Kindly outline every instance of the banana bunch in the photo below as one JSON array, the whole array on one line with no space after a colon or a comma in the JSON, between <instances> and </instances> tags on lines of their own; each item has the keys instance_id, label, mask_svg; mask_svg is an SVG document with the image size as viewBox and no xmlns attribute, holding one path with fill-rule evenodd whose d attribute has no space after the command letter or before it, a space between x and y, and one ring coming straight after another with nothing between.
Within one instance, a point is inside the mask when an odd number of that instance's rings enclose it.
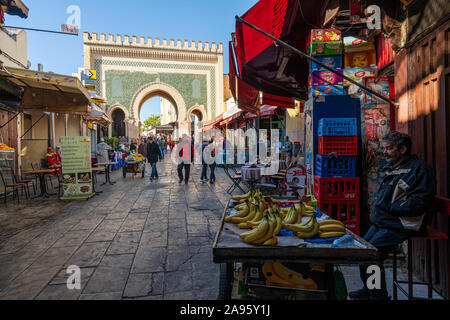
<instances>
[{"instance_id":1,"label":"banana bunch","mask_svg":"<svg viewBox=\"0 0 450 320\"><path fill-rule=\"evenodd\" d=\"M346 234L346 229L343 223L337 220L329 219L330 220L325 220L318 222L319 228L319 236L322 238L327 238L338 237L342 236Z\"/></svg>"},{"instance_id":2,"label":"banana bunch","mask_svg":"<svg viewBox=\"0 0 450 320\"><path fill-rule=\"evenodd\" d=\"M298 203L300 204L295 204L289 208L284 208L280 210L285 213L283 217L283 223L288 224L299 224L302 222L302 218L306 216L307 217L311 217L315 211L314 208L310 207L303 203Z\"/></svg>"},{"instance_id":3,"label":"banana bunch","mask_svg":"<svg viewBox=\"0 0 450 320\"><path fill-rule=\"evenodd\" d=\"M310 290L317 290L317 283L309 277L305 279L303 275L295 271L288 268L282 264L277 262L265 262L262 269L264 275L267 280L267 285L284 287L293 288L300 288Z\"/></svg>"},{"instance_id":4,"label":"banana bunch","mask_svg":"<svg viewBox=\"0 0 450 320\"><path fill-rule=\"evenodd\" d=\"M297 237L305 239L313 238L314 237L318 234L320 230L320 226L318 222L317 221L316 216L313 214L308 220L302 223L290 224L286 223L282 226L288 230L294 231Z\"/></svg>"},{"instance_id":5,"label":"banana bunch","mask_svg":"<svg viewBox=\"0 0 450 320\"><path fill-rule=\"evenodd\" d=\"M250 191L243 195L238 195L232 196L232 199L238 201L242 202L250 198L251 197L253 197L255 193L253 190L250 190Z\"/></svg>"},{"instance_id":6,"label":"banana bunch","mask_svg":"<svg viewBox=\"0 0 450 320\"><path fill-rule=\"evenodd\" d=\"M243 241L247 243L257 245L257 244L268 245L277 245L277 239L276 235L280 232L282 225L282 221L281 216L278 211L268 211L259 222L251 221L247 223L254 229L243 233L240 236Z\"/></svg>"}]
</instances>

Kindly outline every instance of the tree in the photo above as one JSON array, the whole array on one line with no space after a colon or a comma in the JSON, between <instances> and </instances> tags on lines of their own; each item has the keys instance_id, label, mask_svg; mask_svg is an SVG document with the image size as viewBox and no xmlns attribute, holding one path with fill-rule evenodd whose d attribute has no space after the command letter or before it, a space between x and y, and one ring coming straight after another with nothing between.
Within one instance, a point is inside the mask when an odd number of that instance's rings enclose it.
<instances>
[{"instance_id":1,"label":"tree","mask_svg":"<svg viewBox=\"0 0 450 320\"><path fill-rule=\"evenodd\" d=\"M143 126L143 131L144 131L148 130L157 126L160 126L161 122L161 116L156 116L158 115L153 114L144 121Z\"/></svg>"}]
</instances>

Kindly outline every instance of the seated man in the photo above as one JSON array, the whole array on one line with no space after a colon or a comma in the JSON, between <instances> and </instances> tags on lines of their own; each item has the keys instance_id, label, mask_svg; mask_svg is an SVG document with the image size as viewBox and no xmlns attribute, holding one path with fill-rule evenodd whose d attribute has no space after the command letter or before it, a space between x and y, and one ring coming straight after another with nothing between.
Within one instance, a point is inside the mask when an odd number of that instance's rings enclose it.
<instances>
[{"instance_id":1,"label":"seated man","mask_svg":"<svg viewBox=\"0 0 450 320\"><path fill-rule=\"evenodd\" d=\"M360 266L360 274L364 287L359 290L349 293L349 298L356 299L385 300L389 299L387 292L383 262L390 252L397 246L409 238L424 231L426 227L426 215L431 207L436 191L436 180L433 168L419 160L417 156L411 154L412 141L408 135L397 132L390 132L383 137L382 142L383 152L388 163L383 169L384 177L371 206L370 220L372 225L363 238L377 248L379 253L380 282L381 288L369 289L367 285L367 280L370 275L367 272L367 266Z\"/></svg>"}]
</instances>

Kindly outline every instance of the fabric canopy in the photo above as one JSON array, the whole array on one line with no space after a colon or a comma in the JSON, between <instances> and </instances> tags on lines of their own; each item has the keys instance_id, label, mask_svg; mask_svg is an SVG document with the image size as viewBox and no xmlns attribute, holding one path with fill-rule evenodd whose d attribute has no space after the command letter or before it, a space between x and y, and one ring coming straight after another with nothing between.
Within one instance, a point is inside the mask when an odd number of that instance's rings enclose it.
<instances>
[{"instance_id":1,"label":"fabric canopy","mask_svg":"<svg viewBox=\"0 0 450 320\"><path fill-rule=\"evenodd\" d=\"M235 62L234 59L234 55L232 46L232 42L230 40L229 45L229 86L233 96L235 100L237 100L236 93L236 79L237 75Z\"/></svg>"},{"instance_id":2,"label":"fabric canopy","mask_svg":"<svg viewBox=\"0 0 450 320\"><path fill-rule=\"evenodd\" d=\"M89 112L89 106L91 98L88 92L77 78L68 76L42 72L12 68L7 68L4 70L0 70L0 78L9 82L23 89L23 95L20 102L19 109L40 109L44 111L62 113L73 113L84 114Z\"/></svg>"},{"instance_id":3,"label":"fabric canopy","mask_svg":"<svg viewBox=\"0 0 450 320\"><path fill-rule=\"evenodd\" d=\"M294 99L280 96L268 94L269 93L263 93L263 97L262 104L267 105L274 105L279 107L288 108L295 108L295 101Z\"/></svg>"},{"instance_id":4,"label":"fabric canopy","mask_svg":"<svg viewBox=\"0 0 450 320\"><path fill-rule=\"evenodd\" d=\"M257 89L266 93L301 100L308 100L308 85L309 63L306 59L294 53L283 46L276 45L272 39L238 20L236 24L236 55L240 72L239 77ZM306 51L308 34L313 27L321 28L329 6L338 5L338 1L320 0L310 1L288 0L260 0L240 18L244 21L285 42L302 51Z\"/></svg>"},{"instance_id":5,"label":"fabric canopy","mask_svg":"<svg viewBox=\"0 0 450 320\"><path fill-rule=\"evenodd\" d=\"M263 105L260 110L259 114L249 113L248 113L244 116L247 118L254 118L260 116L265 116L274 114L277 108L278 108L277 106L267 105Z\"/></svg>"},{"instance_id":6,"label":"fabric canopy","mask_svg":"<svg viewBox=\"0 0 450 320\"><path fill-rule=\"evenodd\" d=\"M29 9L24 4L21 0L0 0L1 5L6 7L6 12L10 15L14 15L18 16L22 18L27 18L28 16Z\"/></svg>"},{"instance_id":7,"label":"fabric canopy","mask_svg":"<svg viewBox=\"0 0 450 320\"><path fill-rule=\"evenodd\" d=\"M259 91L252 86L246 82L236 77L237 81L237 103L240 109L249 112L256 112L259 110L260 102Z\"/></svg>"}]
</instances>

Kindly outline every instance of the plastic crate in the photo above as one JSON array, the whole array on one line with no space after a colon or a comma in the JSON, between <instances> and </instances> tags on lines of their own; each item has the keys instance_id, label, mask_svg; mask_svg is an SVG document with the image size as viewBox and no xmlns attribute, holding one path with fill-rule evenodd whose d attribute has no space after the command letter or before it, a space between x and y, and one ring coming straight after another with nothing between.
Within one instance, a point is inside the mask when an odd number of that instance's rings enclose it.
<instances>
[{"instance_id":1,"label":"plastic crate","mask_svg":"<svg viewBox=\"0 0 450 320\"><path fill-rule=\"evenodd\" d=\"M333 152L337 153L339 155L357 156L357 136L318 136L318 147L319 151L318 154L323 155L328 155Z\"/></svg>"},{"instance_id":2,"label":"plastic crate","mask_svg":"<svg viewBox=\"0 0 450 320\"><path fill-rule=\"evenodd\" d=\"M323 118L319 120L318 136L357 136L357 118Z\"/></svg>"},{"instance_id":3,"label":"plastic crate","mask_svg":"<svg viewBox=\"0 0 450 320\"><path fill-rule=\"evenodd\" d=\"M319 208L321 212L326 214L332 218L341 221L345 226L348 229L359 236L360 234L360 200L359 199L355 200L319 200Z\"/></svg>"},{"instance_id":4,"label":"plastic crate","mask_svg":"<svg viewBox=\"0 0 450 320\"><path fill-rule=\"evenodd\" d=\"M356 200L360 198L360 178L322 178L315 176L314 179L314 196L319 200Z\"/></svg>"},{"instance_id":5,"label":"plastic crate","mask_svg":"<svg viewBox=\"0 0 450 320\"><path fill-rule=\"evenodd\" d=\"M315 171L315 175L324 178L349 178L356 177L356 156L345 156L331 157L324 155L316 154Z\"/></svg>"}]
</instances>

